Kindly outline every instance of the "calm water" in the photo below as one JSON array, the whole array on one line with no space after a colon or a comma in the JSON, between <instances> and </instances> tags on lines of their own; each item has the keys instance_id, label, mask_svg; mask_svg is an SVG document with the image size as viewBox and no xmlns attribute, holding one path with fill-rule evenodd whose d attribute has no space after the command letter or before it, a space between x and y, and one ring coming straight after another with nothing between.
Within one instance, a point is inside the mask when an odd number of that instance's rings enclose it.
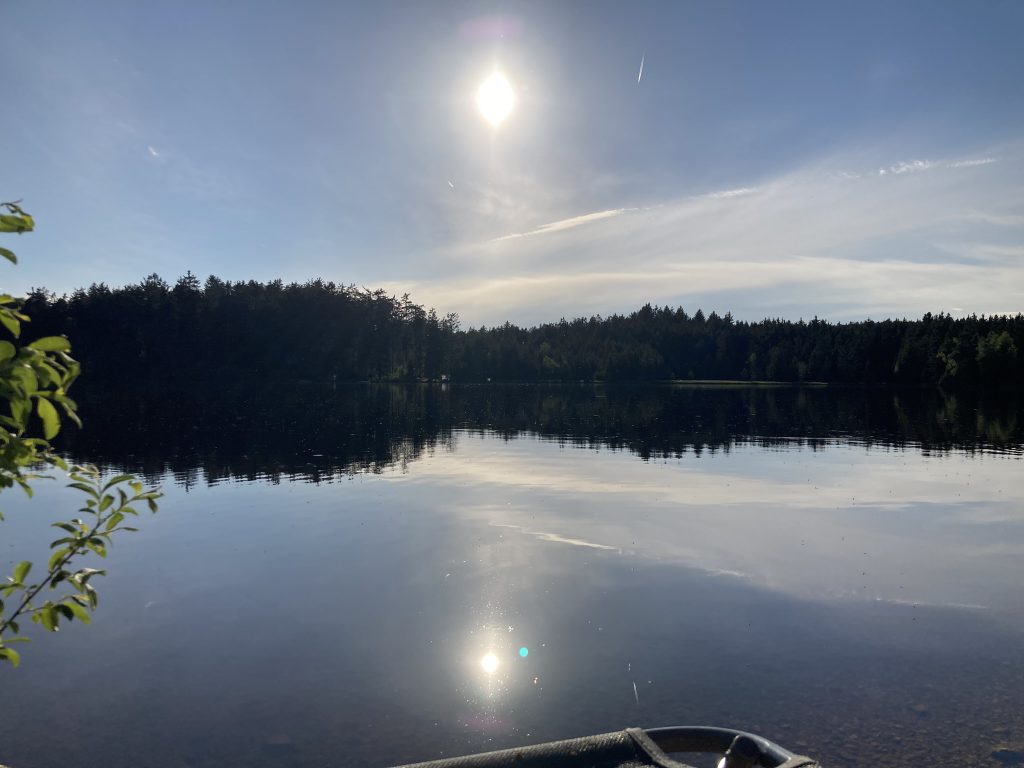
<instances>
[{"instance_id":1,"label":"calm water","mask_svg":"<svg viewBox=\"0 0 1024 768\"><path fill-rule=\"evenodd\" d=\"M1019 403L971 402L932 393L810 389L379 387L224 392L148 401L118 396L119 413L105 420L85 396L87 430L65 444L74 457L144 472L168 491L160 513L114 547L95 623L35 638L20 669L0 668L0 760L13 766L156 766L165 767L381 765L644 725L711 723L749 729L839 766L906 765L994 765L993 748L1024 745L1024 480ZM53 483L29 502L4 494L3 566L28 553L44 561L48 522L79 500ZM491 674L480 663L490 653L499 664Z\"/></svg>"}]
</instances>

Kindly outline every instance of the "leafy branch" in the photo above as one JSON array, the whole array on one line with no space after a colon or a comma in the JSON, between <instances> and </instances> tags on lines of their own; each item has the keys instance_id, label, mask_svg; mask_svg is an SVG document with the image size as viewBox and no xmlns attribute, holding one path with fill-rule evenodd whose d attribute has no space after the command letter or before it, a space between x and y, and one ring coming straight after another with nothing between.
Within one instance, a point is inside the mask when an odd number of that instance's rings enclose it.
<instances>
[{"instance_id":1,"label":"leafy branch","mask_svg":"<svg viewBox=\"0 0 1024 768\"><path fill-rule=\"evenodd\" d=\"M104 558L115 534L136 529L123 523L130 516L138 515L135 505L145 502L153 513L157 510L156 500L163 495L155 488L145 488L133 475L121 474L104 481L97 467L87 465L70 468L65 460L51 451L49 441L61 431L61 414L81 427L76 405L67 392L80 373L80 364L70 356L71 344L64 336L43 337L20 347L8 340L0 340L0 400L8 403L10 415L0 415L0 492L17 484L31 497L31 481L45 476L31 471L40 465L50 465L70 474L70 486L87 495L82 517L52 524L66 534L50 544L51 553L44 578L34 584L27 581L33 563L21 560L9 578L0 583L0 660L18 666L21 657L9 644L28 640L20 634L19 620L27 616L51 632L58 631L61 622L77 619L87 624L97 605L97 594L90 580L106 571L77 565L80 558L93 554ZM20 338L23 324L30 321L22 300L5 294L0 295L0 324L15 341ZM22 233L34 230L34 220L16 202L0 203L0 233ZM43 438L31 436L34 412L42 428ZM46 588L59 594L39 605L35 604ZM0 256L17 264L15 253L0 247Z\"/></svg>"},{"instance_id":2,"label":"leafy branch","mask_svg":"<svg viewBox=\"0 0 1024 768\"><path fill-rule=\"evenodd\" d=\"M93 553L105 559L114 534L138 529L124 524L128 516L138 516L138 510L134 505L145 502L152 513L157 511L156 499L162 496L158 489L145 487L131 475L120 474L104 482L98 469L94 465L72 467L69 486L87 495L85 505L78 510L86 517L51 524L67 534L49 544L52 551L44 578L35 584L25 581L33 565L28 561L19 562L5 583L0 583L0 658L18 666L21 656L7 644L28 640L20 635L19 619L28 616L49 631L57 632L62 621L78 620L89 624L91 612L98 605L98 596L90 580L97 575L105 575L106 571L89 567L71 568L72 560ZM67 588L64 594L37 606L34 601L44 589L57 590L63 586ZM18 595L9 614L5 613L5 602L13 595ZM125 491L126 484L131 493Z\"/></svg>"},{"instance_id":3,"label":"leafy branch","mask_svg":"<svg viewBox=\"0 0 1024 768\"><path fill-rule=\"evenodd\" d=\"M34 230L34 218L19 207L20 201L0 203L0 212L6 209L7 213L0 213L0 233L13 233L20 234ZM0 247L0 256L16 264L17 259L14 253L8 249Z\"/></svg>"}]
</instances>

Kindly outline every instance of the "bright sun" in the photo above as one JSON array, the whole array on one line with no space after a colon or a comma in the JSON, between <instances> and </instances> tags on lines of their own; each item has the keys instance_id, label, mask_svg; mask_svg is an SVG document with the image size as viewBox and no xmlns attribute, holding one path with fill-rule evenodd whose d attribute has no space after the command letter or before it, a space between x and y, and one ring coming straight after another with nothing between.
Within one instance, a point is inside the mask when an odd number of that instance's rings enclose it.
<instances>
[{"instance_id":1,"label":"bright sun","mask_svg":"<svg viewBox=\"0 0 1024 768\"><path fill-rule=\"evenodd\" d=\"M487 653L481 660L481 665L485 672L492 674L496 671L499 665L499 661L496 655L492 653Z\"/></svg>"},{"instance_id":2,"label":"bright sun","mask_svg":"<svg viewBox=\"0 0 1024 768\"><path fill-rule=\"evenodd\" d=\"M515 98L511 85L505 76L498 72L493 72L480 86L477 92L477 103L481 113L486 120L496 127L505 121L514 106Z\"/></svg>"}]
</instances>

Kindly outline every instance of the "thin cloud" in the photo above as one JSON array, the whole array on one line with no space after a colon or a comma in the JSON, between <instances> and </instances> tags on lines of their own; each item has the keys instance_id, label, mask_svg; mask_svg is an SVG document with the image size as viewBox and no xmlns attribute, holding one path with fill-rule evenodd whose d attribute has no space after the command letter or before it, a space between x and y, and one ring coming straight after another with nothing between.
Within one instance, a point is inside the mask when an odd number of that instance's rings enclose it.
<instances>
[{"instance_id":1,"label":"thin cloud","mask_svg":"<svg viewBox=\"0 0 1024 768\"><path fill-rule=\"evenodd\" d=\"M938 160L905 161L885 167L911 169L880 178L871 165L840 156L757 184L638 206L621 207L556 221L524 232L485 241L468 241L436 254L434 274L417 281L385 284L391 291L410 291L420 301L460 313L466 324L531 323L566 317L630 310L647 302L726 310L745 320L778 315L845 319L913 316L960 306L981 314L1024 305L1024 265L1016 243L1006 242L1007 226L1017 225L1023 190L1024 145L1001 150L999 163Z\"/></svg>"},{"instance_id":2,"label":"thin cloud","mask_svg":"<svg viewBox=\"0 0 1024 768\"><path fill-rule=\"evenodd\" d=\"M147 150L152 157L157 158L161 156L161 153L157 151L153 146L147 146Z\"/></svg>"},{"instance_id":3,"label":"thin cloud","mask_svg":"<svg viewBox=\"0 0 1024 768\"><path fill-rule=\"evenodd\" d=\"M914 173L932 170L938 168L968 168L987 165L997 162L997 158L985 157L986 158L969 159L945 162L936 162L928 160L917 159L908 161L902 161L887 167L879 169L878 173L882 176L889 174L896 175L908 173Z\"/></svg>"},{"instance_id":4,"label":"thin cloud","mask_svg":"<svg viewBox=\"0 0 1024 768\"><path fill-rule=\"evenodd\" d=\"M912 160L897 163L886 168L880 169L879 175L895 174L913 173L930 170L937 165L930 160Z\"/></svg>"},{"instance_id":5,"label":"thin cloud","mask_svg":"<svg viewBox=\"0 0 1024 768\"><path fill-rule=\"evenodd\" d=\"M978 211L974 211L963 215L963 219L991 224L1001 227L1019 228L1024 226L1024 215L1012 214L997 215L985 212Z\"/></svg>"},{"instance_id":6,"label":"thin cloud","mask_svg":"<svg viewBox=\"0 0 1024 768\"><path fill-rule=\"evenodd\" d=\"M953 168L964 168L973 167L991 164L997 162L997 158L987 157L986 158L972 159L951 162L948 167Z\"/></svg>"},{"instance_id":7,"label":"thin cloud","mask_svg":"<svg viewBox=\"0 0 1024 768\"><path fill-rule=\"evenodd\" d=\"M732 189L710 193L706 197L713 199L724 199L746 195L756 192L758 188L752 187L744 187L740 188Z\"/></svg>"},{"instance_id":8,"label":"thin cloud","mask_svg":"<svg viewBox=\"0 0 1024 768\"><path fill-rule=\"evenodd\" d=\"M769 309L799 306L798 297L811 297L821 308L817 313L840 319L916 315L949 307L953 295L981 313L992 314L1000 306L989 298L1005 284L1024 284L1024 269L1005 266L918 263L907 261L866 262L853 259L798 257L774 261L691 261L657 269L582 273L561 272L538 276L511 276L413 285L412 294L428 303L457 309L468 323L485 318L493 324L505 318L494 314L494 307L509 307L513 319L526 318L530 323L556 319L560 316L604 314L616 308L631 309L643 303L683 303L692 310L701 304L705 309L740 311L748 301L722 300L724 296L756 296L762 311L758 315L775 314ZM574 297L573 311L565 311L566 296ZM384 287L394 292L408 289L397 285ZM851 297L861 299L850 307Z\"/></svg>"},{"instance_id":9,"label":"thin cloud","mask_svg":"<svg viewBox=\"0 0 1024 768\"><path fill-rule=\"evenodd\" d=\"M601 211L582 215L546 224L526 232L509 234L492 239L491 242L497 242L561 231L617 216L629 211L636 210L635 208L621 208Z\"/></svg>"}]
</instances>

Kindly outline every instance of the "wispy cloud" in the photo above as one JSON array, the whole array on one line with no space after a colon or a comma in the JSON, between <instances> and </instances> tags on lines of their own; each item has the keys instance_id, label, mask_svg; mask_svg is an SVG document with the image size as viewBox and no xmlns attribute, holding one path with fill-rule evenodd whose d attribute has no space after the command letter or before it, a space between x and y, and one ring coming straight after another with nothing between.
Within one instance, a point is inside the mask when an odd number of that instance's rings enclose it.
<instances>
[{"instance_id":1,"label":"wispy cloud","mask_svg":"<svg viewBox=\"0 0 1024 768\"><path fill-rule=\"evenodd\" d=\"M148 152L152 157L157 158L161 156L161 153L159 152L153 147L150 144L147 148Z\"/></svg>"},{"instance_id":2,"label":"wispy cloud","mask_svg":"<svg viewBox=\"0 0 1024 768\"><path fill-rule=\"evenodd\" d=\"M991 164L997 162L996 158L987 157L985 158L960 160L949 163L949 167L954 168L965 168Z\"/></svg>"},{"instance_id":3,"label":"wispy cloud","mask_svg":"<svg viewBox=\"0 0 1024 768\"><path fill-rule=\"evenodd\" d=\"M629 310L649 301L726 310L750 319L773 315L849 318L917 315L958 306L977 313L1024 309L1024 266L1013 231L1019 220L1024 191L1024 146L1009 146L999 152L999 163L987 153L975 160L909 160L888 164L883 175L849 157L837 157L755 184L660 202L645 201L562 219L514 234L458 245L437 253L435 273L428 279L387 285L394 291L410 290L419 300L461 313L466 323L537 322L571 316Z\"/></svg>"},{"instance_id":4,"label":"wispy cloud","mask_svg":"<svg viewBox=\"0 0 1024 768\"><path fill-rule=\"evenodd\" d=\"M586 214L545 224L526 232L508 234L495 238L490 242L499 242L519 238L556 232L564 230L617 216L629 211L636 210L635 208L620 208Z\"/></svg>"},{"instance_id":5,"label":"wispy cloud","mask_svg":"<svg viewBox=\"0 0 1024 768\"><path fill-rule=\"evenodd\" d=\"M722 199L740 196L750 194L756 191L756 188L752 187L743 187L741 188L732 189L709 193L707 197L714 199Z\"/></svg>"},{"instance_id":6,"label":"wispy cloud","mask_svg":"<svg viewBox=\"0 0 1024 768\"><path fill-rule=\"evenodd\" d=\"M965 219L1003 227L1019 228L1024 226L1024 214L1013 214L1011 213L999 215L981 211L972 211L963 215Z\"/></svg>"},{"instance_id":7,"label":"wispy cloud","mask_svg":"<svg viewBox=\"0 0 1024 768\"><path fill-rule=\"evenodd\" d=\"M879 170L879 175L908 173L925 171L935 167L934 163L928 160L912 160L910 161L903 161Z\"/></svg>"},{"instance_id":8,"label":"wispy cloud","mask_svg":"<svg viewBox=\"0 0 1024 768\"><path fill-rule=\"evenodd\" d=\"M984 158L968 159L953 161L938 162L922 159L899 162L878 170L879 175L913 173L931 170L938 168L968 168L987 165L997 162L997 158L985 157Z\"/></svg>"}]
</instances>

